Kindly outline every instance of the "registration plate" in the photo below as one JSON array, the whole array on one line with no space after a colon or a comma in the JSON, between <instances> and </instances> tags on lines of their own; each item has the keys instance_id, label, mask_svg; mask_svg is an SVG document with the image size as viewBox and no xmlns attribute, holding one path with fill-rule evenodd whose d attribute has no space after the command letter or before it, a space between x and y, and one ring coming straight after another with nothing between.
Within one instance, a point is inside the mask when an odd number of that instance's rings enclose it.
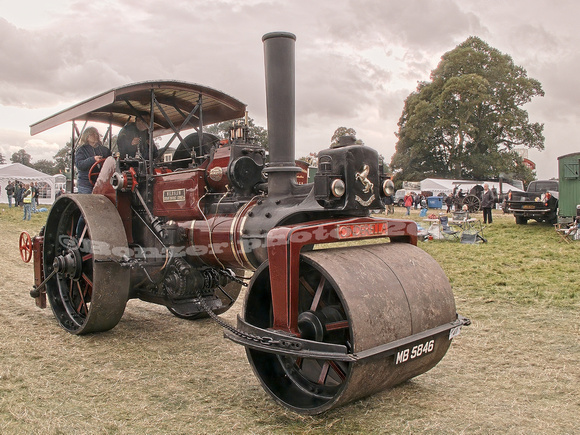
<instances>
[{"instance_id":1,"label":"registration plate","mask_svg":"<svg viewBox=\"0 0 580 435\"><path fill-rule=\"evenodd\" d=\"M395 354L395 365L410 361L432 352L434 350L434 346L435 340L431 339L426 341L422 343L417 344L411 347L406 348L399 351Z\"/></svg>"}]
</instances>

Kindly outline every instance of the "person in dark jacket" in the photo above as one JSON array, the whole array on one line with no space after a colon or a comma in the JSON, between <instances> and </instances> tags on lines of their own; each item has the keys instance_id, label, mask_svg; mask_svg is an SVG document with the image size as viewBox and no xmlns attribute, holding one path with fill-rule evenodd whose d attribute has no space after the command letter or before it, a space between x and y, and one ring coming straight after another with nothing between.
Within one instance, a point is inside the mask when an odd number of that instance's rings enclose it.
<instances>
[{"instance_id":1,"label":"person in dark jacket","mask_svg":"<svg viewBox=\"0 0 580 435\"><path fill-rule=\"evenodd\" d=\"M141 116L137 117L135 121L126 123L119 133L117 140L117 144L121 160L122 159L136 157L137 151L147 160L149 159L149 141L148 118L147 114ZM154 144L153 149L153 158L157 158L158 151Z\"/></svg>"},{"instance_id":2,"label":"person in dark jacket","mask_svg":"<svg viewBox=\"0 0 580 435\"><path fill-rule=\"evenodd\" d=\"M495 198L493 192L489 188L489 186L486 182L484 185L484 190L482 196L481 206L483 211L483 216L484 224L492 224L492 209L494 202Z\"/></svg>"},{"instance_id":3,"label":"person in dark jacket","mask_svg":"<svg viewBox=\"0 0 580 435\"><path fill-rule=\"evenodd\" d=\"M21 182L17 180L15 182L15 191L14 195L15 201L15 206L22 206L22 199L23 187Z\"/></svg>"},{"instance_id":4,"label":"person in dark jacket","mask_svg":"<svg viewBox=\"0 0 580 435\"><path fill-rule=\"evenodd\" d=\"M394 214L394 199L392 195L386 195L384 201L384 203L386 207L386 213L387 215L392 214Z\"/></svg>"},{"instance_id":5,"label":"person in dark jacket","mask_svg":"<svg viewBox=\"0 0 580 435\"><path fill-rule=\"evenodd\" d=\"M446 213L450 213L453 205L453 198L451 195L447 195L449 196L446 196L444 201L446 205L447 209L446 208Z\"/></svg>"},{"instance_id":6,"label":"person in dark jacket","mask_svg":"<svg viewBox=\"0 0 580 435\"><path fill-rule=\"evenodd\" d=\"M13 183L11 180L5 188L7 194L9 206L11 209L12 205L12 201L14 197L15 188Z\"/></svg>"},{"instance_id":7,"label":"person in dark jacket","mask_svg":"<svg viewBox=\"0 0 580 435\"><path fill-rule=\"evenodd\" d=\"M37 185L33 182L30 183L31 197L31 209L32 213L36 213L36 207L38 199L38 189Z\"/></svg>"},{"instance_id":8,"label":"person in dark jacket","mask_svg":"<svg viewBox=\"0 0 580 435\"><path fill-rule=\"evenodd\" d=\"M78 193L88 194L92 193L93 187L90 182L88 176L90 168L92 167L94 163L104 158L111 156L110 150L103 146L100 141L100 135L98 131L95 127L89 127L84 130L80 140L81 145L77 149L75 153L75 164L78 170Z\"/></svg>"}]
</instances>

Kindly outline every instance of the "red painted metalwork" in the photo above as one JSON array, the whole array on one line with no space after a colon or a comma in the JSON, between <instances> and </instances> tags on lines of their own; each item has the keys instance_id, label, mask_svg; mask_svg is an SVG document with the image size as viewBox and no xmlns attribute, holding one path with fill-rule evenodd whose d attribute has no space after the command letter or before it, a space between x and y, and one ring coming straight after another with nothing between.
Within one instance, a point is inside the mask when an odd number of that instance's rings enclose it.
<instances>
[{"instance_id":1,"label":"red painted metalwork","mask_svg":"<svg viewBox=\"0 0 580 435\"><path fill-rule=\"evenodd\" d=\"M251 200L234 215L210 215L207 219L178 222L179 226L184 229L187 235L187 245L186 254L188 259L198 264L203 264L216 267L242 268L255 271L256 265L252 264L247 257L242 239L242 230L245 217L255 204L257 200ZM252 249L251 242L247 249Z\"/></svg>"},{"instance_id":2,"label":"red painted metalwork","mask_svg":"<svg viewBox=\"0 0 580 435\"><path fill-rule=\"evenodd\" d=\"M35 236L32 241L33 250L34 266L34 284L37 289L44 280L45 276L44 275L43 252L44 236ZM36 306L43 309L47 307L46 291L45 288L41 288L37 297L34 298Z\"/></svg>"},{"instance_id":3,"label":"red painted metalwork","mask_svg":"<svg viewBox=\"0 0 580 435\"><path fill-rule=\"evenodd\" d=\"M137 179L137 175L135 169L132 167L129 168L129 173L130 173L132 178L130 179L132 180L131 185L131 191L133 192L137 186L138 184Z\"/></svg>"},{"instance_id":4,"label":"red painted metalwork","mask_svg":"<svg viewBox=\"0 0 580 435\"><path fill-rule=\"evenodd\" d=\"M219 215L210 217L206 220L198 220L181 223L181 227L186 227L188 231L188 235L189 245L186 253L189 257L209 266L220 267L240 267L233 251L233 241L231 230L234 217L230 216Z\"/></svg>"},{"instance_id":5,"label":"red painted metalwork","mask_svg":"<svg viewBox=\"0 0 580 435\"><path fill-rule=\"evenodd\" d=\"M88 177L90 183L94 186L100 173L101 169L101 168L103 164L107 158L101 158L93 164L89 170Z\"/></svg>"},{"instance_id":6,"label":"red painted metalwork","mask_svg":"<svg viewBox=\"0 0 580 435\"><path fill-rule=\"evenodd\" d=\"M308 171L309 165L308 163L301 160L296 160L295 165L299 167L301 171L296 173L296 180L297 184L304 184L308 183Z\"/></svg>"},{"instance_id":7,"label":"red painted metalwork","mask_svg":"<svg viewBox=\"0 0 580 435\"><path fill-rule=\"evenodd\" d=\"M270 279L272 291L272 301L274 321L273 327L299 336L298 323L298 304L300 251L303 246L313 244L325 244L344 240L345 228L350 229L351 233L347 239L365 239L383 237L389 237L392 242L405 242L417 246L417 229L415 221L394 220L378 218L353 218L341 220L326 220L273 228L268 234L267 241L268 257L270 265Z\"/></svg>"},{"instance_id":8,"label":"red painted metalwork","mask_svg":"<svg viewBox=\"0 0 580 435\"><path fill-rule=\"evenodd\" d=\"M33 250L31 237L25 230L20 234L19 243L19 247L21 258L25 263L31 262L32 254Z\"/></svg>"},{"instance_id":9,"label":"red painted metalwork","mask_svg":"<svg viewBox=\"0 0 580 435\"><path fill-rule=\"evenodd\" d=\"M199 206L200 199L204 194L205 184L204 175L205 171L202 167L190 170L170 173L155 176L156 180L153 204L153 213L157 216L161 216L173 219L203 219L204 216Z\"/></svg>"},{"instance_id":10,"label":"red painted metalwork","mask_svg":"<svg viewBox=\"0 0 580 435\"><path fill-rule=\"evenodd\" d=\"M226 192L226 187L229 183L229 179L227 175L227 170L230 159L231 147L227 146L216 149L213 159L207 168L206 181L209 188L214 192Z\"/></svg>"}]
</instances>

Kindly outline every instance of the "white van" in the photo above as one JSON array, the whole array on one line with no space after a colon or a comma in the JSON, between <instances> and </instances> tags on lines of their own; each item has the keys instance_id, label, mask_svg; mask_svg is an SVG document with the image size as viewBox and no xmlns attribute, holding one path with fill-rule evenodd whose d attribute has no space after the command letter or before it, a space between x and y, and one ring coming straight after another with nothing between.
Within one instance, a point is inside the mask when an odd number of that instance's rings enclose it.
<instances>
[{"instance_id":1,"label":"white van","mask_svg":"<svg viewBox=\"0 0 580 435\"><path fill-rule=\"evenodd\" d=\"M394 204L402 207L403 205L404 207L404 198L407 193L407 190L405 189L399 189L395 192L394 203Z\"/></svg>"}]
</instances>

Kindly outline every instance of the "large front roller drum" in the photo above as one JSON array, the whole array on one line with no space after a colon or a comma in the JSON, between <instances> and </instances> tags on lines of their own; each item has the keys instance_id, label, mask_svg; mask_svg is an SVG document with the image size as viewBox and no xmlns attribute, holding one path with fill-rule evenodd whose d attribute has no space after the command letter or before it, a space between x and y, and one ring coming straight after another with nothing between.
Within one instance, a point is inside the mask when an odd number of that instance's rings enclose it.
<instances>
[{"instance_id":1,"label":"large front roller drum","mask_svg":"<svg viewBox=\"0 0 580 435\"><path fill-rule=\"evenodd\" d=\"M345 345L353 355L457 320L455 304L449 281L436 261L422 250L410 244L394 243L379 245L319 250L301 254L298 323L302 338ZM433 367L442 359L450 345L449 330L431 337L415 349L415 355L401 353L397 362L397 355L371 357L354 362L328 361L283 355L247 348L247 354L252 368L266 390L281 404L297 412L309 414L317 414L353 400L381 391L427 371ZM269 267L266 263L259 268L251 282L244 309L245 321L260 328L272 327L272 307L270 291Z\"/></svg>"},{"instance_id":2,"label":"large front roller drum","mask_svg":"<svg viewBox=\"0 0 580 435\"><path fill-rule=\"evenodd\" d=\"M116 209L109 199L102 195L64 195L57 200L51 210L46 223L44 243L44 275L48 276L56 268L56 273L46 284L46 293L56 319L63 328L73 334L80 334L105 331L114 327L122 317L128 299L130 282L130 269L121 266L122 256L128 252L127 240L121 219Z\"/></svg>"}]
</instances>

